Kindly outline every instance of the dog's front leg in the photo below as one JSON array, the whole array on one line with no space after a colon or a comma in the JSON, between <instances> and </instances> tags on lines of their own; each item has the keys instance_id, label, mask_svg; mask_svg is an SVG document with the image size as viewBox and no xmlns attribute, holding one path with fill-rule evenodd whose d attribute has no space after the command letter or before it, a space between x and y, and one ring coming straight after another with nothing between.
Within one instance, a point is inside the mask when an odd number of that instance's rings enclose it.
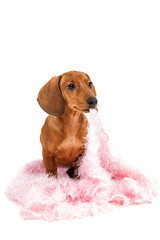
<instances>
[{"instance_id":1,"label":"dog's front leg","mask_svg":"<svg viewBox=\"0 0 160 240\"><path fill-rule=\"evenodd\" d=\"M53 155L47 152L43 149L42 156L43 154L43 161L46 169L46 173L47 173L49 177L55 176L57 179L57 167L55 161L55 159Z\"/></svg>"}]
</instances>

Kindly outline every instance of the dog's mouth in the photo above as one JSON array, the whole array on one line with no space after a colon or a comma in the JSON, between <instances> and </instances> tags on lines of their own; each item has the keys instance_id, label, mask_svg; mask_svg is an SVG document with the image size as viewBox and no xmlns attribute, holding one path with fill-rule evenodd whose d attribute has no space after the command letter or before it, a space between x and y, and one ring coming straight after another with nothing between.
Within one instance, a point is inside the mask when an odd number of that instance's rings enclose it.
<instances>
[{"instance_id":1,"label":"dog's mouth","mask_svg":"<svg viewBox=\"0 0 160 240\"><path fill-rule=\"evenodd\" d=\"M74 105L74 109L78 111L87 112L87 113L90 112L89 108L83 109L79 108L75 106Z\"/></svg>"},{"instance_id":2,"label":"dog's mouth","mask_svg":"<svg viewBox=\"0 0 160 240\"><path fill-rule=\"evenodd\" d=\"M85 113L89 113L91 111L89 110L95 109L97 111L99 110L96 108L90 108L82 109L75 106L74 109Z\"/></svg>"},{"instance_id":3,"label":"dog's mouth","mask_svg":"<svg viewBox=\"0 0 160 240\"><path fill-rule=\"evenodd\" d=\"M81 111L88 113L90 112L90 109L82 109Z\"/></svg>"}]
</instances>

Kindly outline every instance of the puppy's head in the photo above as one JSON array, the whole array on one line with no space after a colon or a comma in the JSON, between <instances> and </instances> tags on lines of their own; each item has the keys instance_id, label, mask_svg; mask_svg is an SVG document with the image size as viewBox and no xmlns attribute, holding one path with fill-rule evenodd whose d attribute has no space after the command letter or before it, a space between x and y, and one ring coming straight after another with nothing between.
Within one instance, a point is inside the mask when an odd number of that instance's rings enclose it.
<instances>
[{"instance_id":1,"label":"puppy's head","mask_svg":"<svg viewBox=\"0 0 160 240\"><path fill-rule=\"evenodd\" d=\"M74 71L70 71L70 72L65 73L57 77L54 77L48 82L43 86L39 92L37 100L44 111L51 115L60 116L64 113L66 103L68 107L75 111L88 112L90 108L94 108L97 109L97 103L95 87L89 77L86 73Z\"/></svg>"}]
</instances>

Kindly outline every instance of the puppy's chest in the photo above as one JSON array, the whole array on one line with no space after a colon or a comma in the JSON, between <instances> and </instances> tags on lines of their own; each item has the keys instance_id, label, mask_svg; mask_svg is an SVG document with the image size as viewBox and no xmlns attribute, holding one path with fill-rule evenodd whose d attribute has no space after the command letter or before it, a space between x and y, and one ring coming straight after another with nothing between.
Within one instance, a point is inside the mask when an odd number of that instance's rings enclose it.
<instances>
[{"instance_id":1,"label":"puppy's chest","mask_svg":"<svg viewBox=\"0 0 160 240\"><path fill-rule=\"evenodd\" d=\"M75 136L66 136L68 137L64 138L62 142L57 146L56 153L58 161L62 164L65 164L70 163L76 160L76 159L82 151L84 148L84 141L83 141Z\"/></svg>"}]
</instances>

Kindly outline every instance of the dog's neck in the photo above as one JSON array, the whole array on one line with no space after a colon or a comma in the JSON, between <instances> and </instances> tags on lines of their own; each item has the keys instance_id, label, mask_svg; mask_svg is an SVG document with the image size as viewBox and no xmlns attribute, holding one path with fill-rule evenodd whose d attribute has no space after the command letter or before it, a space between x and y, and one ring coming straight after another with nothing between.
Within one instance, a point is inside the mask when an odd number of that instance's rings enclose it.
<instances>
[{"instance_id":1,"label":"dog's neck","mask_svg":"<svg viewBox=\"0 0 160 240\"><path fill-rule=\"evenodd\" d=\"M67 104L65 108L65 112L60 118L60 119L62 122L64 131L66 132L67 130L68 134L72 134L76 133L76 129L78 130L79 126L80 127L83 116L83 113L79 111L75 110L71 108L70 108Z\"/></svg>"},{"instance_id":2,"label":"dog's neck","mask_svg":"<svg viewBox=\"0 0 160 240\"><path fill-rule=\"evenodd\" d=\"M65 111L63 115L61 116L64 118L69 118L74 119L72 118L77 119L83 114L83 113L79 111L77 111L77 110L70 107L66 104L65 107Z\"/></svg>"}]
</instances>

